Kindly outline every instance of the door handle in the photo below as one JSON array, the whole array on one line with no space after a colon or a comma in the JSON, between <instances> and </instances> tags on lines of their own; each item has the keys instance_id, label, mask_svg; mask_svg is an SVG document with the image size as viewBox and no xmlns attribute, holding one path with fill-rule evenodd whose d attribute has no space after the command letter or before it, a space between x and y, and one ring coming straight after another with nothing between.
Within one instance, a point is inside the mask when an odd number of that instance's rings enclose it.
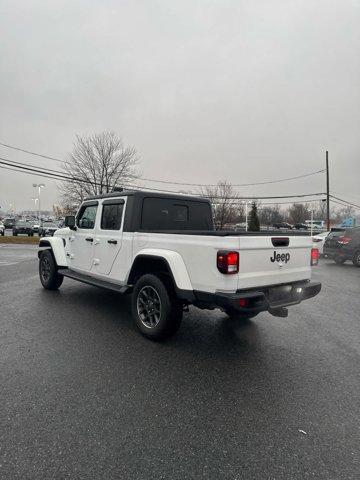
<instances>
[{"instance_id":1,"label":"door handle","mask_svg":"<svg viewBox=\"0 0 360 480\"><path fill-rule=\"evenodd\" d=\"M85 240L89 242L93 242L93 238L89 237L88 236Z\"/></svg>"},{"instance_id":2,"label":"door handle","mask_svg":"<svg viewBox=\"0 0 360 480\"><path fill-rule=\"evenodd\" d=\"M109 242L107 243L112 244L117 244L117 240L113 239L107 241Z\"/></svg>"}]
</instances>

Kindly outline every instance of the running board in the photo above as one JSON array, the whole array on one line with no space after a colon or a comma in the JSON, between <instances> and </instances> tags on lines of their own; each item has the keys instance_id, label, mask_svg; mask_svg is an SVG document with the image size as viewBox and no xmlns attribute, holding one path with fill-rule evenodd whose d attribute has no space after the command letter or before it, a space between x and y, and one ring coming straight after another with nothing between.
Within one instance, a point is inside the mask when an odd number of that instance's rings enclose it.
<instances>
[{"instance_id":1,"label":"running board","mask_svg":"<svg viewBox=\"0 0 360 480\"><path fill-rule=\"evenodd\" d=\"M70 270L66 268L59 268L58 273L66 277L94 286L114 291L123 294L129 291L130 287L126 285L120 285L99 279L94 277Z\"/></svg>"}]
</instances>

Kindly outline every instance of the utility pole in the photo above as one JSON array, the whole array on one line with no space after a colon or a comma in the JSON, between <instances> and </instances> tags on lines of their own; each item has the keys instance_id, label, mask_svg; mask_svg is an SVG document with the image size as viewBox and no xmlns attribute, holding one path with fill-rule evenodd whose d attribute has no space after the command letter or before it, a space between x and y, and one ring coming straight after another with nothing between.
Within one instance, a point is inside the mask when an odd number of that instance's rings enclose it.
<instances>
[{"instance_id":1,"label":"utility pole","mask_svg":"<svg viewBox=\"0 0 360 480\"><path fill-rule=\"evenodd\" d=\"M327 212L327 231L331 230L330 229L330 202L329 183L329 168L328 155L328 151L326 151L326 192Z\"/></svg>"}]
</instances>

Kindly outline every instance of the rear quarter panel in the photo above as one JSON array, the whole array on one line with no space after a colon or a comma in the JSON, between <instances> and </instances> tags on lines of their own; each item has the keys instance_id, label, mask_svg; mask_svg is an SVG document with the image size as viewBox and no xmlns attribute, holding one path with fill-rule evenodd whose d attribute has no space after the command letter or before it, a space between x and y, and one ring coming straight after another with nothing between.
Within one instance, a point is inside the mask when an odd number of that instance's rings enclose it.
<instances>
[{"instance_id":1,"label":"rear quarter panel","mask_svg":"<svg viewBox=\"0 0 360 480\"><path fill-rule=\"evenodd\" d=\"M239 237L220 237L156 233L134 233L133 256L135 257L143 250L149 248L159 250L168 250L176 252L182 257L189 277L191 282L192 289L214 293L216 291L236 291L238 283L237 275L224 275L219 272L216 265L217 251L225 249L232 250L239 250Z\"/></svg>"},{"instance_id":2,"label":"rear quarter panel","mask_svg":"<svg viewBox=\"0 0 360 480\"><path fill-rule=\"evenodd\" d=\"M310 260L312 244L312 238L307 236L290 236L288 247L273 247L271 236L228 236L222 237L156 233L135 233L133 244L133 258L145 249L152 249L177 252L183 260L193 289L212 293L216 291L233 292L239 289L253 288L311 279L311 271ZM240 270L238 274L223 275L218 271L216 261L218 250L234 250L240 252ZM289 258L288 262L277 261L271 262L273 257L278 254L289 253Z\"/></svg>"}]
</instances>

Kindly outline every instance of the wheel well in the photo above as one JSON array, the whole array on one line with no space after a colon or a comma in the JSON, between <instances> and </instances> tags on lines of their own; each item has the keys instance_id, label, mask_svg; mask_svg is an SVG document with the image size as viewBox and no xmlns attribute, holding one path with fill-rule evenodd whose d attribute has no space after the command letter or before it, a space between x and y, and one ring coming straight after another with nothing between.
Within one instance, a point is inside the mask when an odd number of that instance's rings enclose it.
<instances>
[{"instance_id":1,"label":"wheel well","mask_svg":"<svg viewBox=\"0 0 360 480\"><path fill-rule=\"evenodd\" d=\"M50 251L51 255L52 255L56 268L58 268L57 265L56 259L50 243L51 242L45 241L47 242L41 242L40 248L41 247L47 247L38 251L38 258L40 259L43 252L46 251Z\"/></svg>"},{"instance_id":2,"label":"wheel well","mask_svg":"<svg viewBox=\"0 0 360 480\"><path fill-rule=\"evenodd\" d=\"M360 253L360 249L358 248L356 249L355 250L355 251L353 255L353 260L356 260L357 257Z\"/></svg>"},{"instance_id":3,"label":"wheel well","mask_svg":"<svg viewBox=\"0 0 360 480\"><path fill-rule=\"evenodd\" d=\"M135 260L132 267L129 275L128 284L133 286L139 278L143 275L149 273L156 274L161 280L166 280L167 286L171 287L174 291L176 288L176 284L170 267L166 259L162 257L151 256L145 255L139 255Z\"/></svg>"}]
</instances>

